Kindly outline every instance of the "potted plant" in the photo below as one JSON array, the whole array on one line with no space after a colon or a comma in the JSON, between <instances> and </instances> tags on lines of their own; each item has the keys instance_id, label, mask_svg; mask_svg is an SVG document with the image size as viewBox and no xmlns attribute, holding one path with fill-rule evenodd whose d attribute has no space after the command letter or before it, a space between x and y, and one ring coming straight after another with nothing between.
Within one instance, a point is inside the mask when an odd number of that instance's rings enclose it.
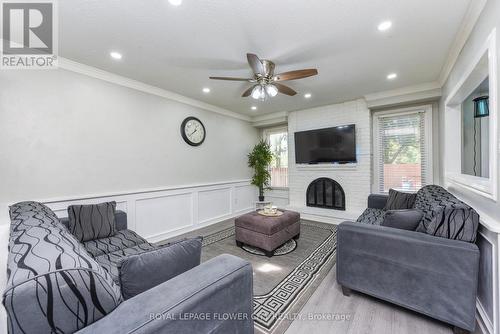
<instances>
[{"instance_id":1,"label":"potted plant","mask_svg":"<svg viewBox=\"0 0 500 334\"><path fill-rule=\"evenodd\" d=\"M259 201L264 201L264 190L269 184L271 176L269 172L269 166L271 163L273 158L273 154L270 148L270 145L266 141L262 140L257 144L255 145L251 153L248 154L248 166L254 169L254 174L251 183L259 188Z\"/></svg>"}]
</instances>

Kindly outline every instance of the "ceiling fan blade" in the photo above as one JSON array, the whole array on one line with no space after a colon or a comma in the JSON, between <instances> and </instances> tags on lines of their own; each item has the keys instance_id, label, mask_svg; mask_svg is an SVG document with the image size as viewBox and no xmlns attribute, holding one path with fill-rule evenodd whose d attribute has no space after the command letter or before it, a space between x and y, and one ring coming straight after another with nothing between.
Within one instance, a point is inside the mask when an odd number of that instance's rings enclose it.
<instances>
[{"instance_id":1,"label":"ceiling fan blade","mask_svg":"<svg viewBox=\"0 0 500 334\"><path fill-rule=\"evenodd\" d=\"M281 73L274 76L273 79L275 81L281 81L294 80L308 77L313 76L318 74L318 73L317 69L304 69L302 70L298 70Z\"/></svg>"},{"instance_id":2,"label":"ceiling fan blade","mask_svg":"<svg viewBox=\"0 0 500 334\"><path fill-rule=\"evenodd\" d=\"M226 77L209 77L209 79L219 80L236 81L245 81L252 82L253 79L244 78Z\"/></svg>"},{"instance_id":3,"label":"ceiling fan blade","mask_svg":"<svg viewBox=\"0 0 500 334\"><path fill-rule=\"evenodd\" d=\"M279 92L286 95L293 96L297 94L298 93L289 87L285 85L277 83L273 83L278 89Z\"/></svg>"},{"instance_id":4,"label":"ceiling fan blade","mask_svg":"<svg viewBox=\"0 0 500 334\"><path fill-rule=\"evenodd\" d=\"M255 74L265 75L265 72L264 67L261 61L257 55L249 53L247 53L247 59L250 66Z\"/></svg>"},{"instance_id":5,"label":"ceiling fan blade","mask_svg":"<svg viewBox=\"0 0 500 334\"><path fill-rule=\"evenodd\" d=\"M245 91L242 95L242 97L247 97L251 95L253 88L254 90L255 85L251 87Z\"/></svg>"}]
</instances>

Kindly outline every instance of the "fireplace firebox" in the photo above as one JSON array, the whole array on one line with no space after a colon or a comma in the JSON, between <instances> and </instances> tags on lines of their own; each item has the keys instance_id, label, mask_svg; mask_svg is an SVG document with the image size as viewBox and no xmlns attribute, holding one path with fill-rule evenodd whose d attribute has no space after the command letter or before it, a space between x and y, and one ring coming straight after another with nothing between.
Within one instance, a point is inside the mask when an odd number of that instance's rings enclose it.
<instances>
[{"instance_id":1,"label":"fireplace firebox","mask_svg":"<svg viewBox=\"0 0 500 334\"><path fill-rule=\"evenodd\" d=\"M310 183L307 189L306 198L306 206L338 210L345 210L345 194L343 189L341 185L337 182L329 178L318 178Z\"/></svg>"}]
</instances>

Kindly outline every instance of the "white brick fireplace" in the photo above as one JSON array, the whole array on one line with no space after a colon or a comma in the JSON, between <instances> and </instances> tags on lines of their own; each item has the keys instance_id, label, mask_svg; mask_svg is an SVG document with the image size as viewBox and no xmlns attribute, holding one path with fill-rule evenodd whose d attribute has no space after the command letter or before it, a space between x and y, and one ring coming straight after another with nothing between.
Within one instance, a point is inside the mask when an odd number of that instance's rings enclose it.
<instances>
[{"instance_id":1,"label":"white brick fireplace","mask_svg":"<svg viewBox=\"0 0 500 334\"><path fill-rule=\"evenodd\" d=\"M359 216L366 207L367 199L371 189L371 121L370 112L364 100L354 101L311 109L291 112L288 116L289 148L289 208L300 212L304 218L312 218L316 220L334 223L355 219ZM295 160L294 132L338 126L356 124L357 163L341 165L320 164L316 165L296 165ZM331 178L340 184L344 190L346 199L346 211L310 207L306 207L306 191L309 184L314 180L322 177Z\"/></svg>"}]
</instances>

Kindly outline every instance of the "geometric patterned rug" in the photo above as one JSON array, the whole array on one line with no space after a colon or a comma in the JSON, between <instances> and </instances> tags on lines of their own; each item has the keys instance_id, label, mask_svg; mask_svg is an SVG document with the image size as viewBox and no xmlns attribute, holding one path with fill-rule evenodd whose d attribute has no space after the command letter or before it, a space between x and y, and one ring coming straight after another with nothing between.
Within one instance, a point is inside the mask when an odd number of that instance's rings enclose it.
<instances>
[{"instance_id":1,"label":"geometric patterned rug","mask_svg":"<svg viewBox=\"0 0 500 334\"><path fill-rule=\"evenodd\" d=\"M287 242L273 251L273 256L280 256L288 254L294 251L297 247L297 243L295 239L292 239ZM265 256L265 251L259 248L244 244L241 248L248 252L256 255Z\"/></svg>"},{"instance_id":2,"label":"geometric patterned rug","mask_svg":"<svg viewBox=\"0 0 500 334\"><path fill-rule=\"evenodd\" d=\"M336 255L336 226L334 225L301 220L301 235L294 250L287 254L267 258L259 254L253 254L243 250L235 245L234 238L234 227L230 227L205 236L203 240L202 261L226 252L250 260L254 269L254 324L256 332L274 334L280 334L284 333L309 298L335 263Z\"/></svg>"}]
</instances>

